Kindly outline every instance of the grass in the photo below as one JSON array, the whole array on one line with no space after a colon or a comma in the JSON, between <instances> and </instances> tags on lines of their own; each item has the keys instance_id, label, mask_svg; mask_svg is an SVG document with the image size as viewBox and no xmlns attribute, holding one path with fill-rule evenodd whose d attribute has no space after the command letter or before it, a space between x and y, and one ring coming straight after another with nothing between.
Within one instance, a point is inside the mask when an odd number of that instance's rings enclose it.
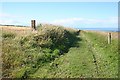
<instances>
[{"instance_id":1,"label":"grass","mask_svg":"<svg viewBox=\"0 0 120 80\"><path fill-rule=\"evenodd\" d=\"M88 39L89 37L90 42L92 45L92 47L94 47L96 54L94 54L96 58L98 68L99 76L102 77L117 77L118 75L118 41L117 39L113 39L111 44L108 44L107 41L107 36L104 36L88 32L89 33L84 33L87 35L85 35Z\"/></svg>"},{"instance_id":2,"label":"grass","mask_svg":"<svg viewBox=\"0 0 120 80\"><path fill-rule=\"evenodd\" d=\"M65 28L61 26L47 25L47 24L42 26L38 26L38 31L36 32L30 32L25 35L23 34L27 32L19 31L21 30L11 32L11 30L3 29L2 36L2 49L3 55L2 53L3 65L3 69L2 67L3 73L3 77L22 78L117 78L118 76L118 41L116 38L112 40L112 44L107 44L107 38L105 35L94 32L88 31L81 31L79 35L77 31L78 30L76 30L69 28ZM20 34L17 32L21 32Z\"/></svg>"}]
</instances>

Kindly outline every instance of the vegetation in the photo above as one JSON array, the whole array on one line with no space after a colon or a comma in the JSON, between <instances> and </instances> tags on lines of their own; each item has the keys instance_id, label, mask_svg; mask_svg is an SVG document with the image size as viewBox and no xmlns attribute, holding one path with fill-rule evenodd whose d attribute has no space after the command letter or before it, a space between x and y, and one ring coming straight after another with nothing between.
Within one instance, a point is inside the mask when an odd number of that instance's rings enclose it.
<instances>
[{"instance_id":1,"label":"vegetation","mask_svg":"<svg viewBox=\"0 0 120 80\"><path fill-rule=\"evenodd\" d=\"M24 34L10 31L4 31L3 29L2 36L2 58L3 62L2 67L3 72L2 76L5 77L20 78L24 79L25 78L117 78L118 76L118 57L117 59L118 53L118 41L117 39L113 39L111 44L107 44L107 37L94 32L86 31L81 31L79 35L79 31L73 29L67 28L60 26L49 25L45 24L47 25L38 25L37 30L39 31L35 32L32 32L25 35Z\"/></svg>"},{"instance_id":2,"label":"vegetation","mask_svg":"<svg viewBox=\"0 0 120 80\"><path fill-rule=\"evenodd\" d=\"M25 36L19 36L14 33L10 32L3 32L2 37L2 41L3 45L2 49L3 53L2 55L3 61L3 77L11 77L24 78L28 77L28 74L30 74L34 73L37 69L45 64L50 62L67 52L68 52L69 48L74 45L77 39L75 32L74 30L74 33L67 30L62 27L50 25L48 26L40 27L39 26L38 31L39 32L35 33ZM74 41L73 39L74 37Z\"/></svg>"},{"instance_id":3,"label":"vegetation","mask_svg":"<svg viewBox=\"0 0 120 80\"><path fill-rule=\"evenodd\" d=\"M50 78L118 78L118 48L117 44L118 44L117 40L112 40L112 44L107 44L107 40L106 36L105 36L98 34L90 32L82 31L80 32L80 36L77 37L81 39L77 42L78 46L74 47L72 47L68 50L70 51L64 55L57 58L52 62L50 64L46 64L46 65L38 69L35 73L30 75L31 78Z\"/></svg>"}]
</instances>

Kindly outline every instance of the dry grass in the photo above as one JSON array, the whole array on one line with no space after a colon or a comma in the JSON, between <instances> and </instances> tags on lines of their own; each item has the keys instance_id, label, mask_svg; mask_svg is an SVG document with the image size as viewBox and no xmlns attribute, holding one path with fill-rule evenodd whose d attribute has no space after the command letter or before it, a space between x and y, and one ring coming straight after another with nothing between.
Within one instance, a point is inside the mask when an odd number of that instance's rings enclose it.
<instances>
[{"instance_id":1,"label":"dry grass","mask_svg":"<svg viewBox=\"0 0 120 80\"><path fill-rule=\"evenodd\" d=\"M32 28L28 27L20 27L8 26L0 26L0 28L5 29L3 30L8 30L21 31L30 30Z\"/></svg>"},{"instance_id":2,"label":"dry grass","mask_svg":"<svg viewBox=\"0 0 120 80\"><path fill-rule=\"evenodd\" d=\"M107 36L109 32L102 31L98 31L88 30L84 30L87 32L91 32L103 35L107 37ZM112 35L113 40L114 39L118 39L120 36L120 35L118 35L120 32L110 32ZM119 37L118 38L118 36L119 36Z\"/></svg>"},{"instance_id":3,"label":"dry grass","mask_svg":"<svg viewBox=\"0 0 120 80\"><path fill-rule=\"evenodd\" d=\"M0 26L0 30L2 33L5 32L10 32L15 33L20 36L22 36L30 34L32 31L33 30L29 27L21 27L9 26Z\"/></svg>"}]
</instances>

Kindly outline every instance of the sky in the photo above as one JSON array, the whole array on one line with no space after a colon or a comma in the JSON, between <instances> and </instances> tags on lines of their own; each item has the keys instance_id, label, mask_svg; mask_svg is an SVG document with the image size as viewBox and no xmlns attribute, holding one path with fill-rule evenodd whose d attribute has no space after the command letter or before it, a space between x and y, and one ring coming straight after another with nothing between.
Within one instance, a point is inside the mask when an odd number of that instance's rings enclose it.
<instances>
[{"instance_id":1,"label":"sky","mask_svg":"<svg viewBox=\"0 0 120 80\"><path fill-rule=\"evenodd\" d=\"M1 3L0 4L1 8L0 15L0 24L15 25L19 25L30 26L31 24L31 20L36 20L37 24L42 23L46 23L51 24L60 25L68 27L79 28L118 28L118 3L116 2L3 2Z\"/></svg>"}]
</instances>

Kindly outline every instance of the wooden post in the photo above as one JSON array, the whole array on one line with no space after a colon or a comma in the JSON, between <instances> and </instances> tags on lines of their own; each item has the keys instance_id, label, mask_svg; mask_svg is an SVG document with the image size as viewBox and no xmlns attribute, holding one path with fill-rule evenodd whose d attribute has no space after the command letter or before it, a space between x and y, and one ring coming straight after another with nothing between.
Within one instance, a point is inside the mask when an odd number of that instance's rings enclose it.
<instances>
[{"instance_id":1,"label":"wooden post","mask_svg":"<svg viewBox=\"0 0 120 80\"><path fill-rule=\"evenodd\" d=\"M35 20L31 20L31 26L32 30L36 30L36 24Z\"/></svg>"},{"instance_id":2,"label":"wooden post","mask_svg":"<svg viewBox=\"0 0 120 80\"><path fill-rule=\"evenodd\" d=\"M111 34L112 33L108 33L108 44L111 44L111 38L112 40Z\"/></svg>"}]
</instances>

